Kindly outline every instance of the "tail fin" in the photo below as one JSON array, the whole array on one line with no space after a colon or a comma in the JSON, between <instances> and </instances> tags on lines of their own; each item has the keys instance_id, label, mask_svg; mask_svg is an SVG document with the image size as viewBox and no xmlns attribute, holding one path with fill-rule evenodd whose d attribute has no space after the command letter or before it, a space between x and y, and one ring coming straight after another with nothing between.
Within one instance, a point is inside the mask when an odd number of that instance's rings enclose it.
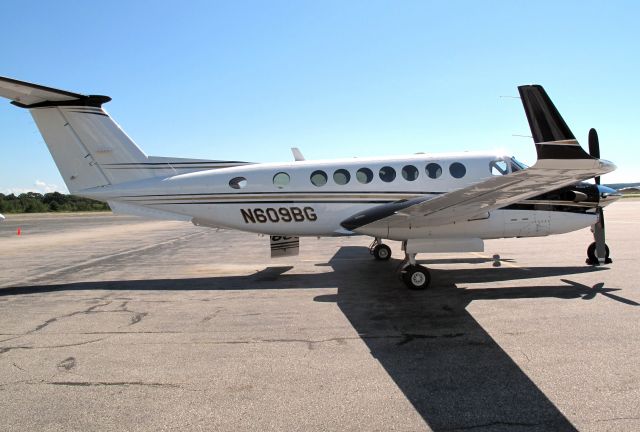
<instances>
[{"instance_id":1,"label":"tail fin","mask_svg":"<svg viewBox=\"0 0 640 432\"><path fill-rule=\"evenodd\" d=\"M82 95L6 78L0 77L0 96L13 100L12 104L24 108L29 109L70 192L74 193L83 189L152 177L158 174L147 166L148 157L126 134L110 116L102 109L102 105L112 99L106 96ZM118 169L124 164L132 168Z\"/></svg>"},{"instance_id":2,"label":"tail fin","mask_svg":"<svg viewBox=\"0 0 640 432\"><path fill-rule=\"evenodd\" d=\"M538 85L525 85L518 88L536 147L538 159L592 159L592 157L581 148L578 142L542 86Z\"/></svg>"}]
</instances>

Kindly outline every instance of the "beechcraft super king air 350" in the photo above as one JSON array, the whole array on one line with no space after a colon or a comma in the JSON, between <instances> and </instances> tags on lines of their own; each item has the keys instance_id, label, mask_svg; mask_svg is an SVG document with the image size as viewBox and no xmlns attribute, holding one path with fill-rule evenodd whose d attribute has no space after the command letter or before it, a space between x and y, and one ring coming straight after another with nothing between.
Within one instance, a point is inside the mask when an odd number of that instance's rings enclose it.
<instances>
[{"instance_id":1,"label":"beechcraft super king air 350","mask_svg":"<svg viewBox=\"0 0 640 432\"><path fill-rule=\"evenodd\" d=\"M537 162L529 168L510 156L488 153L422 153L406 156L308 161L294 148L294 162L260 163L147 156L124 132L102 107L110 98L106 96L85 95L0 77L0 96L10 99L12 104L30 111L70 192L77 195L107 202L114 212L154 218L190 221L196 225L240 230L271 235L271 256L297 255L300 237L365 235L374 237L370 252L378 260L389 260L392 251L384 240L401 241L405 257L401 270L402 278L410 289L425 289L431 284L428 269L416 263L416 253L484 251L484 239L546 236L592 227L594 242L587 248L587 263L594 266L609 263L609 251L605 241L603 208L620 197L616 191L600 185L599 176L615 170L615 165L599 158L598 138L593 128L589 134L589 153L584 151L542 87L536 84L518 87L537 152ZM594 177L595 184L583 182Z\"/></svg>"}]
</instances>

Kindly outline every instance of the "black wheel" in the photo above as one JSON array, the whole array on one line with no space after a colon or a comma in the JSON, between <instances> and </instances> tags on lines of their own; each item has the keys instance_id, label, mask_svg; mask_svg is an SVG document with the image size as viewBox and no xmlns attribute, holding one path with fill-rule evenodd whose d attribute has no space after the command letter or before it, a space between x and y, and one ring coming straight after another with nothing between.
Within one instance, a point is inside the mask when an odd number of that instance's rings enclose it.
<instances>
[{"instance_id":1,"label":"black wheel","mask_svg":"<svg viewBox=\"0 0 640 432\"><path fill-rule=\"evenodd\" d=\"M599 263L598 259L596 255L596 243L594 242L589 245L587 252L587 258L586 263L590 265L598 265ZM609 256L610 253L608 245L605 244L605 264L609 264L613 262L612 261Z\"/></svg>"},{"instance_id":2,"label":"black wheel","mask_svg":"<svg viewBox=\"0 0 640 432\"><path fill-rule=\"evenodd\" d=\"M389 260L391 256L391 251L390 247L384 244L379 244L374 247L374 248L372 252L375 258L376 259L386 261L384 260Z\"/></svg>"},{"instance_id":3,"label":"black wheel","mask_svg":"<svg viewBox=\"0 0 640 432\"><path fill-rule=\"evenodd\" d=\"M405 269L403 271L403 280L409 289L416 290L422 290L426 289L430 286L431 278L429 271L427 268L420 265L410 265Z\"/></svg>"}]
</instances>

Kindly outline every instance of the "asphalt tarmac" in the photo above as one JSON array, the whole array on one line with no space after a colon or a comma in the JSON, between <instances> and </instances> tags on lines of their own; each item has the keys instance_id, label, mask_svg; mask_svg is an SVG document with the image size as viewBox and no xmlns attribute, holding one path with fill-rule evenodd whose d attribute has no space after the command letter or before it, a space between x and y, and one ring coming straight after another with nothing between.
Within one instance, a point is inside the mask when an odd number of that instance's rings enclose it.
<instances>
[{"instance_id":1,"label":"asphalt tarmac","mask_svg":"<svg viewBox=\"0 0 640 432\"><path fill-rule=\"evenodd\" d=\"M584 265L586 247L592 240L588 230L547 238L487 241L485 253L418 256L432 271L434 288L423 292L408 291L394 272L402 257L399 243L392 242L394 257L388 262L375 262L367 251L368 238L301 239L301 256L270 260L267 237L195 227L187 223L144 220L107 214L79 215L9 215L0 226L0 429L4 431L131 431L135 430L216 431L516 431L523 430L640 431L640 295L638 259L640 248L640 201L623 200L607 208L607 237L614 263L599 269ZM492 254L501 254L501 267L493 267Z\"/></svg>"}]
</instances>

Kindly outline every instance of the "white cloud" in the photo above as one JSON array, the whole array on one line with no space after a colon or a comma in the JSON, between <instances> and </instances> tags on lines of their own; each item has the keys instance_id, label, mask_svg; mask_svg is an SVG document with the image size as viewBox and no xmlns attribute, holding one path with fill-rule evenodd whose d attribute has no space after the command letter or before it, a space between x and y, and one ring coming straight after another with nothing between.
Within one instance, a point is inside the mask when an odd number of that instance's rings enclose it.
<instances>
[{"instance_id":1,"label":"white cloud","mask_svg":"<svg viewBox=\"0 0 640 432\"><path fill-rule=\"evenodd\" d=\"M43 194L48 193L55 192L68 193L65 188L61 188L55 184L50 184L38 179L34 183L33 187L12 187L1 189L0 192L6 195L11 194L19 195L20 194L30 192L35 192Z\"/></svg>"},{"instance_id":2,"label":"white cloud","mask_svg":"<svg viewBox=\"0 0 640 432\"><path fill-rule=\"evenodd\" d=\"M47 193L54 192L59 190L58 186L54 184L49 184L41 180L36 180L35 182L35 186L38 192L43 193Z\"/></svg>"}]
</instances>

